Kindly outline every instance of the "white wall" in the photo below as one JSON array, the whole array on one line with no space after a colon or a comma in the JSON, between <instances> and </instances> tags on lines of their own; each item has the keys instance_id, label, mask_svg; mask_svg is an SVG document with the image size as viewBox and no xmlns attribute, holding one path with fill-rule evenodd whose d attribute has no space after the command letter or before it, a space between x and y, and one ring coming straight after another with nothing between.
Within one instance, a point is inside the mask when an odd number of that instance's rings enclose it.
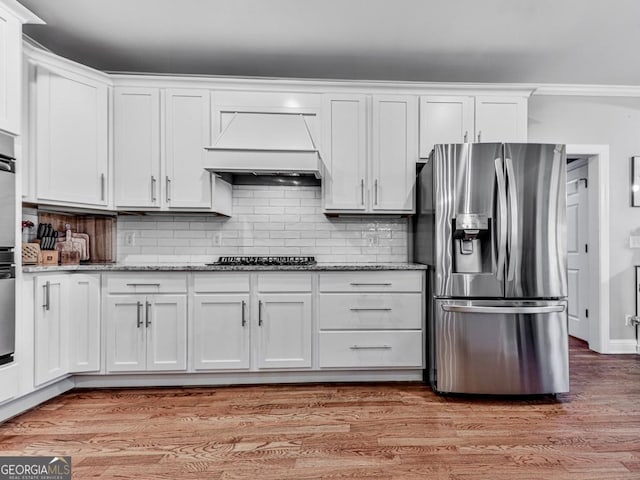
<instances>
[{"instance_id":1,"label":"white wall","mask_svg":"<svg viewBox=\"0 0 640 480\"><path fill-rule=\"evenodd\" d=\"M630 157L640 154L640 98L616 97L542 96L534 96L529 101L528 141L574 144L608 144L610 148L610 221L610 339L633 339L635 335L634 329L624 325L624 315L635 313L635 265L640 265L640 249L629 249L629 238L631 234L640 235L640 208L630 207Z\"/></svg>"},{"instance_id":2,"label":"white wall","mask_svg":"<svg viewBox=\"0 0 640 480\"><path fill-rule=\"evenodd\" d=\"M322 212L320 187L233 186L233 214L231 218L201 214L177 214L134 216L119 216L117 244L118 262L134 264L161 263L198 263L211 262L224 255L314 255L319 262L372 263L406 262L408 257L408 222L407 218L361 216L332 218L326 217ZM127 240L133 233L135 246L127 245Z\"/></svg>"}]
</instances>

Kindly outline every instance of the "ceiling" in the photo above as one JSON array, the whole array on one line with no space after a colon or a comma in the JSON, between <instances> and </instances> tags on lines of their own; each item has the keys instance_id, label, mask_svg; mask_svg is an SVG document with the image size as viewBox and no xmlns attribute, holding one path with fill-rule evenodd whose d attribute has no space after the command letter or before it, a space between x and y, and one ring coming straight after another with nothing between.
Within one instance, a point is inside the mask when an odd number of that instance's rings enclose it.
<instances>
[{"instance_id":1,"label":"ceiling","mask_svg":"<svg viewBox=\"0 0 640 480\"><path fill-rule=\"evenodd\" d=\"M312 78L450 82L564 83L571 84L640 85L640 0L630 0L319 0L18 0L43 19L48 25L25 25L25 32L53 52L104 71Z\"/></svg>"}]
</instances>

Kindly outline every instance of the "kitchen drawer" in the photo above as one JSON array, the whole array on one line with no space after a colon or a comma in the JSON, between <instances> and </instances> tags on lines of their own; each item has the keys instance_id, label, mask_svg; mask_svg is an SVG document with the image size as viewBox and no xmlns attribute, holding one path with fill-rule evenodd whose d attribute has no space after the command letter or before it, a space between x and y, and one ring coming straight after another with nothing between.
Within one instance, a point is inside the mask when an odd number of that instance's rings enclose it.
<instances>
[{"instance_id":1,"label":"kitchen drawer","mask_svg":"<svg viewBox=\"0 0 640 480\"><path fill-rule=\"evenodd\" d=\"M349 272L321 273L319 277L319 291L324 292L422 292L423 284L422 278L424 274L420 271L362 271L360 272Z\"/></svg>"},{"instance_id":2,"label":"kitchen drawer","mask_svg":"<svg viewBox=\"0 0 640 480\"><path fill-rule=\"evenodd\" d=\"M107 292L110 294L143 294L166 293L187 293L187 279L186 274L169 274L161 272L151 274L140 274L138 273L130 275L126 274L108 275L106 283Z\"/></svg>"},{"instance_id":3,"label":"kitchen drawer","mask_svg":"<svg viewBox=\"0 0 640 480\"><path fill-rule=\"evenodd\" d=\"M311 274L307 273L287 272L278 273L259 274L257 278L258 292L312 292L312 285Z\"/></svg>"},{"instance_id":4,"label":"kitchen drawer","mask_svg":"<svg viewBox=\"0 0 640 480\"><path fill-rule=\"evenodd\" d=\"M248 273L224 272L226 273L199 273L194 275L194 291L197 293L245 293L250 291L250 281Z\"/></svg>"},{"instance_id":5,"label":"kitchen drawer","mask_svg":"<svg viewBox=\"0 0 640 480\"><path fill-rule=\"evenodd\" d=\"M345 330L364 329L422 329L422 295L417 293L382 294L369 293L367 294L319 294L319 323L320 329L341 329Z\"/></svg>"},{"instance_id":6,"label":"kitchen drawer","mask_svg":"<svg viewBox=\"0 0 640 480\"><path fill-rule=\"evenodd\" d=\"M408 367L423 368L423 339L421 331L358 331L356 332L320 332L319 345L319 367L324 368L349 368L372 367L380 368L395 367Z\"/></svg>"}]
</instances>

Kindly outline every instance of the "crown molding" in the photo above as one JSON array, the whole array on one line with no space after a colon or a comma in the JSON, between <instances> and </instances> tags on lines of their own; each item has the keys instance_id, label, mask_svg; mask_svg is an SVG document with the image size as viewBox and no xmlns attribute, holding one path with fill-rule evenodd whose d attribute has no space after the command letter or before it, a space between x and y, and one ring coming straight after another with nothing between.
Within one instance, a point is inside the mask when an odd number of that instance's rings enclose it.
<instances>
[{"instance_id":1,"label":"crown molding","mask_svg":"<svg viewBox=\"0 0 640 480\"><path fill-rule=\"evenodd\" d=\"M22 24L28 23L31 24L47 24L44 21L21 4L16 0L0 0L0 7L4 7L6 9L18 19L19 19Z\"/></svg>"},{"instance_id":2,"label":"crown molding","mask_svg":"<svg viewBox=\"0 0 640 480\"><path fill-rule=\"evenodd\" d=\"M543 84L536 87L533 93L536 96L540 95L553 96L591 96L614 97L640 97L640 86L626 85L587 85L551 84Z\"/></svg>"}]
</instances>

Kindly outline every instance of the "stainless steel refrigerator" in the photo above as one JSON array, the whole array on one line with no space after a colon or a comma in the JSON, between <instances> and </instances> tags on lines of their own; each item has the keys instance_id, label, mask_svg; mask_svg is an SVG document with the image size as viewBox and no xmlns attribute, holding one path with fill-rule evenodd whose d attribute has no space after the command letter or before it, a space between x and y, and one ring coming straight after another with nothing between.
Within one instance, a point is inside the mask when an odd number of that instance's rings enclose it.
<instances>
[{"instance_id":1,"label":"stainless steel refrigerator","mask_svg":"<svg viewBox=\"0 0 640 480\"><path fill-rule=\"evenodd\" d=\"M417 214L414 218L414 260L429 265L429 380L436 391L444 393L499 394L553 394L569 391L568 354L566 233L566 162L564 145L480 143L437 145L430 159L418 175Z\"/></svg>"}]
</instances>

